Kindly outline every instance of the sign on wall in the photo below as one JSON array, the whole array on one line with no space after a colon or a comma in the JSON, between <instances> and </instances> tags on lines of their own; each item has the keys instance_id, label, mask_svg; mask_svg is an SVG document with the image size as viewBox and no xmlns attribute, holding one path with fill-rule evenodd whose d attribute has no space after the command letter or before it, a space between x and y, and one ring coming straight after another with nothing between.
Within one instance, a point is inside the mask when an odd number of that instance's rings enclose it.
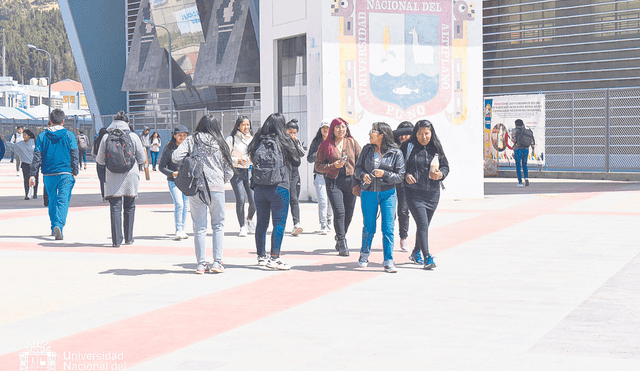
<instances>
[{"instance_id":1,"label":"sign on wall","mask_svg":"<svg viewBox=\"0 0 640 371\"><path fill-rule=\"evenodd\" d=\"M338 62L342 88L341 95L341 115L351 123L358 122L366 112L400 121L416 119L444 112L449 123L460 124L466 119L468 90L467 77L467 24L476 20L473 5L463 1L420 1L332 0L332 16L341 18L338 34L340 45L340 58Z\"/></svg>"},{"instance_id":2,"label":"sign on wall","mask_svg":"<svg viewBox=\"0 0 640 371\"><path fill-rule=\"evenodd\" d=\"M498 165L507 166L516 166L513 155L515 120L520 119L524 121L525 126L533 131L536 144L529 149L528 165L544 166L545 162L545 94L539 94L535 95L521 95L501 96L485 99L484 120L484 167L486 175L495 175L498 171Z\"/></svg>"}]
</instances>

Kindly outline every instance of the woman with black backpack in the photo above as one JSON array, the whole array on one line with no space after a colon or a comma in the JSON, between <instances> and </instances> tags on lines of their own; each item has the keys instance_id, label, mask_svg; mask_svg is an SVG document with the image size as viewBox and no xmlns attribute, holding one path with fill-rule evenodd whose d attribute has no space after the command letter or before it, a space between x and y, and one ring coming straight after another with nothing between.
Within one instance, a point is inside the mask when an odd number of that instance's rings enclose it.
<instances>
[{"instance_id":1,"label":"woman with black backpack","mask_svg":"<svg viewBox=\"0 0 640 371\"><path fill-rule=\"evenodd\" d=\"M209 114L202 117L198 123L193 135L187 137L172 154L171 161L177 164L181 163L186 156L195 157L202 165L202 171L209 190L210 204L205 203L199 195L189 196L193 225L196 256L198 265L196 271L198 275L206 272L223 273L225 269L222 262L225 213L225 183L229 182L233 175L233 164L229 148L221 133L220 123L213 115ZM209 267L206 259L207 210L210 214L213 233L213 264Z\"/></svg>"},{"instance_id":2,"label":"woman with black backpack","mask_svg":"<svg viewBox=\"0 0 640 371\"><path fill-rule=\"evenodd\" d=\"M256 133L247 150L253 164L251 182L251 186L254 190L254 194L257 211L257 220L255 233L256 247L258 258L258 265L274 269L287 270L291 267L280 260L280 251L289 208L291 169L300 165L300 160L292 138L285 131L286 120L281 113L273 113L267 118L262 126ZM273 225L273 229L271 237L271 249L269 259L266 253L266 233L271 215Z\"/></svg>"}]
</instances>

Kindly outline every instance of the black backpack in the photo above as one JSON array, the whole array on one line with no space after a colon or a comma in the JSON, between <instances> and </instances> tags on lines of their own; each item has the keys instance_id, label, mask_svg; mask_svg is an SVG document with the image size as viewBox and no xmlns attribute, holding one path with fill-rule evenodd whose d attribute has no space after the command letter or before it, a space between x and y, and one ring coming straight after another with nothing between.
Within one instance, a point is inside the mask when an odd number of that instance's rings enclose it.
<instances>
[{"instance_id":1,"label":"black backpack","mask_svg":"<svg viewBox=\"0 0 640 371\"><path fill-rule=\"evenodd\" d=\"M113 173L126 173L131 170L136 163L135 150L133 143L128 131L126 132L119 129L116 129L109 133L106 142L106 147L105 151L106 155L106 166L109 171Z\"/></svg>"},{"instance_id":2,"label":"black backpack","mask_svg":"<svg viewBox=\"0 0 640 371\"><path fill-rule=\"evenodd\" d=\"M523 127L521 131L519 136L516 139L516 144L519 146L524 147L528 147L535 143L534 135L532 130L526 127Z\"/></svg>"},{"instance_id":3,"label":"black backpack","mask_svg":"<svg viewBox=\"0 0 640 371\"><path fill-rule=\"evenodd\" d=\"M211 199L209 187L203 169L203 163L194 155L195 151L195 147L190 154L184 158L179 168L178 175L174 180L176 186L185 196L194 196L198 194L200 198L206 205L210 205ZM194 136L194 145L196 140Z\"/></svg>"},{"instance_id":4,"label":"black backpack","mask_svg":"<svg viewBox=\"0 0 640 371\"><path fill-rule=\"evenodd\" d=\"M251 172L251 185L271 186L279 184L285 180L285 165L283 155L279 149L274 139L270 138L265 138L260 143L251 160L253 164Z\"/></svg>"}]
</instances>

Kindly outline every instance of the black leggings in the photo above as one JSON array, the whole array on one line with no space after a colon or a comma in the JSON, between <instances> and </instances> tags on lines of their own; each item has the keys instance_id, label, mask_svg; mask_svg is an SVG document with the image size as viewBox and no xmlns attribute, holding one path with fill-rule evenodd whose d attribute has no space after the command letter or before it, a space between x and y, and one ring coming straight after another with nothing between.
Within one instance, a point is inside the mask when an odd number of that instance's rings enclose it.
<instances>
[{"instance_id":1,"label":"black leggings","mask_svg":"<svg viewBox=\"0 0 640 371\"><path fill-rule=\"evenodd\" d=\"M397 215L399 227L399 235L400 239L408 239L409 220L410 216L409 210L406 199L405 192L405 187L402 185L396 185L397 201Z\"/></svg>"},{"instance_id":2,"label":"black leggings","mask_svg":"<svg viewBox=\"0 0 640 371\"><path fill-rule=\"evenodd\" d=\"M327 195L330 201L334 216L334 227L336 234L336 240L344 240L352 219L356 200L356 196L352 194L351 176L347 176L339 175L337 179L332 179L328 177L325 177L327 191Z\"/></svg>"},{"instance_id":3,"label":"black leggings","mask_svg":"<svg viewBox=\"0 0 640 371\"><path fill-rule=\"evenodd\" d=\"M300 185L300 177L298 172L296 171L291 178L290 183L290 208L294 225L300 224L300 209L299 205Z\"/></svg>"},{"instance_id":4,"label":"black leggings","mask_svg":"<svg viewBox=\"0 0 640 371\"><path fill-rule=\"evenodd\" d=\"M22 162L20 166L22 170L23 176L24 187L25 193L25 198L28 194L29 190L30 168L31 164L29 164ZM35 176L35 181L33 197L37 197L37 193L39 181L39 175L37 172Z\"/></svg>"},{"instance_id":5,"label":"black leggings","mask_svg":"<svg viewBox=\"0 0 640 371\"><path fill-rule=\"evenodd\" d=\"M440 195L439 187L437 191L425 191L415 190L405 186L405 191L406 201L417 226L416 239L416 248L421 250L425 258L429 255L428 236L428 230L429 226L438 204Z\"/></svg>"},{"instance_id":6,"label":"black leggings","mask_svg":"<svg viewBox=\"0 0 640 371\"><path fill-rule=\"evenodd\" d=\"M250 169L235 168L235 173L230 182L235 196L236 208L236 213L240 227L245 226L245 217L244 208L245 202L249 203L247 219L252 219L256 211L256 205L254 199L254 193L250 186L249 178L250 178Z\"/></svg>"}]
</instances>

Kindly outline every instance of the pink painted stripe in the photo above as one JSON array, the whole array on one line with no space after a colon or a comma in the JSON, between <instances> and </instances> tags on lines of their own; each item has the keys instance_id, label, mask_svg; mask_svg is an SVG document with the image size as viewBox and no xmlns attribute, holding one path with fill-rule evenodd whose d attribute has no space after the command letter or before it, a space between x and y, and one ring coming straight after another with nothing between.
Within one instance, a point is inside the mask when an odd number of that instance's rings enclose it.
<instances>
[{"instance_id":1,"label":"pink painted stripe","mask_svg":"<svg viewBox=\"0 0 640 371\"><path fill-rule=\"evenodd\" d=\"M292 271L272 275L241 286L206 295L112 323L49 342L53 351L60 355L64 352L87 353L95 353L107 350L118 352L122 351L128 368L234 329L270 316L381 274L380 272L347 270L341 271L324 271L320 280L317 272ZM0 356L0 370L19 370L19 351ZM334 257L318 262L326 265L345 261L344 260Z\"/></svg>"}]
</instances>

